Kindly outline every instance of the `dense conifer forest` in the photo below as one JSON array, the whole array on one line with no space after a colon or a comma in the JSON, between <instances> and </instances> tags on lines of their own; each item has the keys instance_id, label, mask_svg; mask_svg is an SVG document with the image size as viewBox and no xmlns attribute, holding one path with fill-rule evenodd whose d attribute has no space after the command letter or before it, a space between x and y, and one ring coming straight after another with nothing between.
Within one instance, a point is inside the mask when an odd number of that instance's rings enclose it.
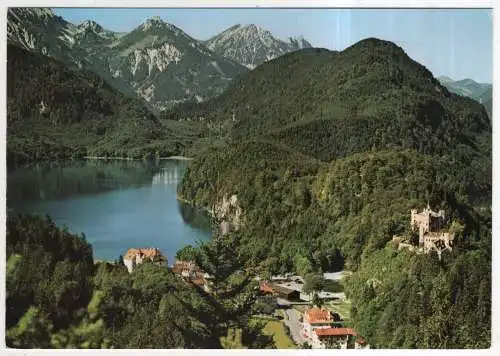
<instances>
[{"instance_id":1,"label":"dense conifer forest","mask_svg":"<svg viewBox=\"0 0 500 356\"><path fill-rule=\"evenodd\" d=\"M221 122L220 131L227 144L206 150L190 166L179 189L182 198L203 206L220 203L224 197L236 195L245 219L236 233L242 263L259 269L264 273L294 272L301 275L344 267L356 273L347 282L347 296L352 300L353 324L374 347L407 348L464 348L488 347L490 342L491 308L491 126L485 107L474 101L451 93L441 86L427 69L409 58L402 49L392 43L375 39L366 39L341 52L312 49L292 53L260 66L221 96L208 103L171 113ZM394 234L411 240L410 209L422 209L429 202L434 209L444 209L457 235L452 251L439 261L437 254L422 255L398 250L391 241ZM485 313L475 313L476 306Z\"/></svg>"}]
</instances>

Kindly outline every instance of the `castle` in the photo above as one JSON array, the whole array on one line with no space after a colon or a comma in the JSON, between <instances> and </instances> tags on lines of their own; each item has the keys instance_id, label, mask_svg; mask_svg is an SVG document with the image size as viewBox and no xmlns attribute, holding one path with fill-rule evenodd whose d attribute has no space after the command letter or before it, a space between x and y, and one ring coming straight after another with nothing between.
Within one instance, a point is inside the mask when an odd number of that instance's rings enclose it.
<instances>
[{"instance_id":1,"label":"castle","mask_svg":"<svg viewBox=\"0 0 500 356\"><path fill-rule=\"evenodd\" d=\"M419 214L416 209L411 209L411 226L414 231L418 229L419 233L419 246L424 246L425 242L425 236L428 232L440 230L444 225L445 221L445 214L443 210L439 210L437 213L431 210L429 205Z\"/></svg>"},{"instance_id":2,"label":"castle","mask_svg":"<svg viewBox=\"0 0 500 356\"><path fill-rule=\"evenodd\" d=\"M442 230L446 223L446 218L445 213L442 209L435 213L428 204L426 208L420 213L415 209L411 209L411 227L413 231L418 231L419 235L418 250L428 254L432 249L436 251L440 259L443 251L448 250L451 252L454 238L454 234ZM413 245L406 243L399 242L399 248L407 247L411 250L414 249ZM394 237L394 242L401 239L397 237Z\"/></svg>"}]
</instances>

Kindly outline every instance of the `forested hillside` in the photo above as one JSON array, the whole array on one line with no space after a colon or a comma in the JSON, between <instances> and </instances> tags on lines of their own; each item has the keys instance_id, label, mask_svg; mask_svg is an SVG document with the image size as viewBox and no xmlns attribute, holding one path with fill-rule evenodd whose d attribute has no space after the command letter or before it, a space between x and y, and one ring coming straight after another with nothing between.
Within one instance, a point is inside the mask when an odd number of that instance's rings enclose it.
<instances>
[{"instance_id":1,"label":"forested hillside","mask_svg":"<svg viewBox=\"0 0 500 356\"><path fill-rule=\"evenodd\" d=\"M209 209L215 207L225 210L226 218L238 222L222 247L217 239L197 251L206 252L204 263L223 260L223 266L263 274L293 272L303 275L313 272L347 269L353 274L346 282L346 295L352 302L352 325L374 348L482 348L490 346L491 315L492 125L485 109L479 102L449 92L425 67L409 58L403 49L390 42L367 38L340 52L308 48L267 62L240 78L219 97L200 104L188 103L167 111L158 119L140 104L117 93L100 78L82 71L70 72L58 62L8 46L8 135L7 150L9 162L80 157L87 155L154 157L186 152L196 154L178 189L178 198ZM13 218L8 220L7 313L8 344L19 347L77 346L82 347L220 347L220 336L241 320L230 299L208 299L197 291L180 284L168 270L146 264L130 275L119 264L91 266L91 248L81 239L59 230L49 221ZM410 224L410 210L427 206L446 211L448 229L456 235L452 249L441 256L399 250L392 240L395 235L415 240ZM232 281L224 281L220 286L221 295L228 294ZM251 292L234 303L240 307L251 300ZM248 330L246 341L262 341ZM36 274L28 275L34 265L42 266ZM247 278L237 273L235 278L243 283ZM222 209L228 198L235 203ZM52 338L43 330L53 330Z\"/></svg>"},{"instance_id":2,"label":"forested hillside","mask_svg":"<svg viewBox=\"0 0 500 356\"><path fill-rule=\"evenodd\" d=\"M36 160L74 158L89 155L142 157L156 154L162 156L180 153L184 148L201 135L199 125L159 120L138 101L126 97L111 87L101 78L87 71L71 71L61 63L41 55L34 54L9 44L7 50L7 131L8 135L7 154L9 163Z\"/></svg>"},{"instance_id":3,"label":"forested hillside","mask_svg":"<svg viewBox=\"0 0 500 356\"><path fill-rule=\"evenodd\" d=\"M200 256L212 256L216 252L225 256L224 265L208 265L215 260L209 259L202 266L219 278L213 288L223 290L224 299L218 300L202 289L185 282L167 267L145 262L129 273L123 263L118 260L113 263L101 262L94 264L91 247L82 236L73 235L58 227L48 218L29 216L9 216L7 220L6 317L6 343L8 347L23 348L222 348L221 341L229 328L240 327L242 331L242 346L260 348L273 346L273 342L260 334L261 324L249 326L247 317L255 300L255 285L241 274L236 259L231 261L227 258L233 255L230 242L223 239L219 240L216 248L214 241L204 244L200 250Z\"/></svg>"},{"instance_id":4,"label":"forested hillside","mask_svg":"<svg viewBox=\"0 0 500 356\"><path fill-rule=\"evenodd\" d=\"M491 149L491 123L483 106L474 100L451 93L439 83L426 68L409 58L401 48L390 42L371 38L363 40L341 52L335 52L319 49L307 49L286 55L264 64L242 78L218 98L200 105L182 106L170 112L167 117L178 120L184 119L209 121L222 135L235 140L262 137L282 143L301 153L327 162L354 153L374 150L398 148L413 149L423 154L446 156L453 165L454 171L461 171L468 190L474 190L473 185L483 185L489 192L491 164L489 157Z\"/></svg>"},{"instance_id":5,"label":"forested hillside","mask_svg":"<svg viewBox=\"0 0 500 356\"><path fill-rule=\"evenodd\" d=\"M484 107L476 101L451 93L438 82L427 69L409 58L400 47L386 41L366 39L341 52L313 49L293 53L264 64L245 76L219 98L201 105L185 106L169 113L170 118L195 120L202 117L218 128L226 143L205 151L189 167L179 191L182 198L203 206L220 205L224 197L235 195L243 213L242 224L236 232L241 262L269 273L293 271L302 275L313 271L345 268L356 273L348 282L348 296L353 302L354 327L375 347L419 347L442 348L487 347L490 341L491 239L491 124ZM396 250L391 241L394 234L412 239L410 228L410 209L422 209L429 202L434 209L444 209L449 219L449 226L456 234L453 251L440 261L436 254L418 255ZM461 330L450 330L456 321L451 313L459 307L463 310L456 316ZM477 304L483 312L469 318L467 313L473 313ZM408 304L399 294L413 298ZM470 330L478 330L474 340ZM448 330L435 337L437 330ZM418 271L416 277L406 271Z\"/></svg>"},{"instance_id":6,"label":"forested hillside","mask_svg":"<svg viewBox=\"0 0 500 356\"><path fill-rule=\"evenodd\" d=\"M233 136L245 136L251 134L266 134L271 130L281 129L286 125L320 119L337 120L344 117L361 117L376 118L390 124L390 119L397 117L398 128L394 128L394 137L380 137L386 146L393 139L395 146L404 143L408 146L414 145L418 135L425 135L425 128L437 130L444 116L451 116L462 110L467 110L469 115L477 117L475 125L488 126L488 121L483 122L483 107L476 102L451 93L424 67L407 56L403 49L388 41L369 38L359 42L341 52L330 51L325 49L306 49L287 54L264 64L239 79L219 97L198 105L180 107L169 114L176 118L200 118L231 123L230 131ZM396 134L408 128L412 131L399 141ZM432 128L424 113L436 115ZM470 127L472 118L468 118L461 128Z\"/></svg>"}]
</instances>

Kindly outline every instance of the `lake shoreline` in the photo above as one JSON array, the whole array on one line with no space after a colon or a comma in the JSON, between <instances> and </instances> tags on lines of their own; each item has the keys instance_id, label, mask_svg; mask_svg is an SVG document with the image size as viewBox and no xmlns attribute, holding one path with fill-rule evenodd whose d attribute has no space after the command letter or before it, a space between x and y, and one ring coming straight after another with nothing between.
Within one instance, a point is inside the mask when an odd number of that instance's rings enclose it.
<instances>
[{"instance_id":1,"label":"lake shoreline","mask_svg":"<svg viewBox=\"0 0 500 356\"><path fill-rule=\"evenodd\" d=\"M174 157L169 160L159 160L148 163L124 160L83 160L61 165L55 162L44 162L32 167L20 167L17 171L9 175L9 203L7 207L8 214L26 214L42 216L49 215L56 225L62 229L65 225L69 232L76 235L84 233L86 241L93 246L93 263L113 263L130 248L155 247L161 250L168 260L174 262L177 251L187 245L195 245L197 241L209 241L211 237L205 211L182 206L176 198L176 188L184 172L187 162Z\"/></svg>"},{"instance_id":2,"label":"lake shoreline","mask_svg":"<svg viewBox=\"0 0 500 356\"><path fill-rule=\"evenodd\" d=\"M199 205L194 201L190 201L181 197L177 194L176 196L176 200L182 203L190 205L198 209L203 210L212 215L212 213L210 209L208 207Z\"/></svg>"}]
</instances>

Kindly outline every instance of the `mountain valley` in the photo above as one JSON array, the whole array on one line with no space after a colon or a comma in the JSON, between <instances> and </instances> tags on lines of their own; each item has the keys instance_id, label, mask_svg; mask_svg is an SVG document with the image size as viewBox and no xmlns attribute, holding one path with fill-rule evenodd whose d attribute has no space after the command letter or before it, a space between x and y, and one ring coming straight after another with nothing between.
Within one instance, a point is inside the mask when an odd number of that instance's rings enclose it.
<instances>
[{"instance_id":1,"label":"mountain valley","mask_svg":"<svg viewBox=\"0 0 500 356\"><path fill-rule=\"evenodd\" d=\"M95 263L87 240L58 227L49 218L9 217L7 237L8 344L16 347L173 348L273 347L274 340L261 334L264 324L253 327L253 318L261 318L260 280L292 273L309 281L327 272L346 271L343 283L350 316L345 325L363 336L372 348L487 348L491 346L492 176L492 86L467 79L459 81L436 76L394 42L372 37L365 38L340 51L317 48L303 38L278 39L257 25L236 25L204 41L196 40L181 29L154 16L125 34L111 31L90 20L76 26L44 8L11 8L8 12L7 79L7 162L10 170L26 163L76 161L91 158L142 160L144 164L175 156L189 157L181 173L155 172L152 181L138 166L131 170L114 167L108 171L119 176L133 173L150 186L131 186L127 200L117 201L116 195L106 196L111 207L123 204L132 209L108 224L121 242L120 219L128 219L145 204L163 220L185 218L163 213L157 198L168 190L174 209L205 212L213 230L210 241L186 246L174 256L179 263L204 265L203 277L213 281L213 291L175 275L173 268L146 263L134 270L125 270L122 254L115 262ZM420 236L413 216L424 207L444 217L434 234L454 234L450 248L437 253L439 244L425 252L395 244L398 239L413 247ZM310 303L289 308L330 307L334 301L318 300L317 289L311 289ZM112 176L105 169L90 176L92 190ZM81 192L83 183L69 179L66 184ZM136 238L148 242L152 237L139 230ZM42 189L32 189L31 194L46 199ZM276 313L261 320L281 322ZM274 293L271 303L273 314L279 301ZM168 230L163 239L179 239Z\"/></svg>"}]
</instances>

